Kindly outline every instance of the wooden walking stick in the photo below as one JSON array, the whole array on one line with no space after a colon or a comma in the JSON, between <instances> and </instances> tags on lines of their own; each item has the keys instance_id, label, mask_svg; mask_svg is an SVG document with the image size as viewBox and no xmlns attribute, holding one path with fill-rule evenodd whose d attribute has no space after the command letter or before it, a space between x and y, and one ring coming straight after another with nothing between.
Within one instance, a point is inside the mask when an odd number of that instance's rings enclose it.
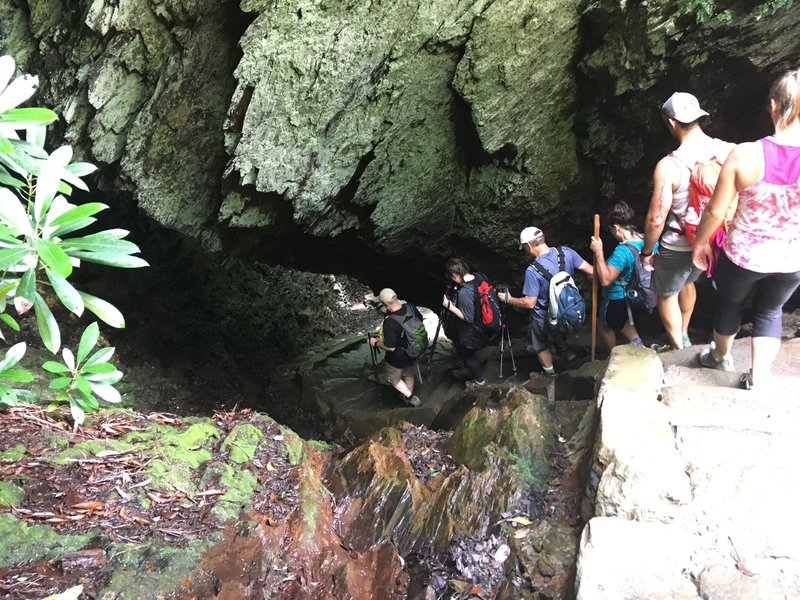
<instances>
[{"instance_id":1,"label":"wooden walking stick","mask_svg":"<svg viewBox=\"0 0 800 600\"><path fill-rule=\"evenodd\" d=\"M594 268L594 273L592 281L592 304L591 355L591 360L594 361L596 357L596 343L597 321L597 306L598 284L598 279L597 262L593 258ZM600 233L600 218L599 214L594 214L594 237L599 239Z\"/></svg>"}]
</instances>

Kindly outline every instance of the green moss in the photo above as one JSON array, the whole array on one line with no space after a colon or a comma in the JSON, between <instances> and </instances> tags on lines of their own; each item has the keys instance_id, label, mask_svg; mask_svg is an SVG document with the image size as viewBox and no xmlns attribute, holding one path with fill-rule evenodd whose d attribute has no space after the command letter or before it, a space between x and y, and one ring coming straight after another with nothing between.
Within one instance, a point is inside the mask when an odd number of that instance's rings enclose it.
<instances>
[{"instance_id":1,"label":"green moss","mask_svg":"<svg viewBox=\"0 0 800 600\"><path fill-rule=\"evenodd\" d=\"M103 451L125 451L131 449L131 445L117 440L109 439L103 440L87 440L65 449L52 458L52 462L58 465L65 465L72 460L79 459L93 458Z\"/></svg>"},{"instance_id":2,"label":"green moss","mask_svg":"<svg viewBox=\"0 0 800 600\"><path fill-rule=\"evenodd\" d=\"M310 446L318 448L322 450L332 450L332 445L326 442L317 440L310 440L305 442L307 446Z\"/></svg>"},{"instance_id":3,"label":"green moss","mask_svg":"<svg viewBox=\"0 0 800 600\"><path fill-rule=\"evenodd\" d=\"M298 465L303 456L304 448L304 441L294 432L292 430L285 427L281 427L281 432L284 437L285 450L289 460L292 465Z\"/></svg>"},{"instance_id":4,"label":"green moss","mask_svg":"<svg viewBox=\"0 0 800 600\"><path fill-rule=\"evenodd\" d=\"M221 447L222 451L230 450L229 459L236 464L242 464L247 462L252 459L257 449L260 442L264 436L261 430L257 427L248 423L244 423L236 426L223 443Z\"/></svg>"},{"instance_id":5,"label":"green moss","mask_svg":"<svg viewBox=\"0 0 800 600\"><path fill-rule=\"evenodd\" d=\"M82 535L60 535L51 528L43 525L36 525L30 526L26 523L9 514L0 514L0 562L0 566L7 566L22 563L33 560L56 558L64 552L75 551L84 547L97 533L92 531Z\"/></svg>"},{"instance_id":6,"label":"green moss","mask_svg":"<svg viewBox=\"0 0 800 600\"><path fill-rule=\"evenodd\" d=\"M238 517L242 508L251 504L254 491L258 484L256 476L248 470L236 469L228 464L214 463L206 472L204 482L218 481L217 485L227 490L225 494L219 497L211 513L221 523Z\"/></svg>"},{"instance_id":7,"label":"green moss","mask_svg":"<svg viewBox=\"0 0 800 600\"><path fill-rule=\"evenodd\" d=\"M157 487L167 490L178 490L188 494L197 492L195 482L198 478L194 468L189 464L185 462L177 460L170 460L159 458L155 458L148 463L145 472L152 480L151 485Z\"/></svg>"},{"instance_id":8,"label":"green moss","mask_svg":"<svg viewBox=\"0 0 800 600\"><path fill-rule=\"evenodd\" d=\"M26 447L22 444L18 444L12 447L11 447L0 453L0 460L17 461L21 460L25 456L26 452Z\"/></svg>"},{"instance_id":9,"label":"green moss","mask_svg":"<svg viewBox=\"0 0 800 600\"><path fill-rule=\"evenodd\" d=\"M111 579L97 596L104 598L139 598L172 597L172 593L180 589L181 584L196 568L204 551L215 541L216 534L202 540L192 541L179 548L172 547L156 542L144 544L111 544L106 552L113 557L113 574Z\"/></svg>"},{"instance_id":10,"label":"green moss","mask_svg":"<svg viewBox=\"0 0 800 600\"><path fill-rule=\"evenodd\" d=\"M0 506L19 506L24 498L25 494L23 489L7 481L0 481Z\"/></svg>"}]
</instances>

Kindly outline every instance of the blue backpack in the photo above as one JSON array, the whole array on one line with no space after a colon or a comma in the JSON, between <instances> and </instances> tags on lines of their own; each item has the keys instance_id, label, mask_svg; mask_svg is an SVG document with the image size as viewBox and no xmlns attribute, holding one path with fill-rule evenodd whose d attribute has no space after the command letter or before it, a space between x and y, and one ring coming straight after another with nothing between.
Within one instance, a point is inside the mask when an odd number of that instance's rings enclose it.
<instances>
[{"instance_id":1,"label":"blue backpack","mask_svg":"<svg viewBox=\"0 0 800 600\"><path fill-rule=\"evenodd\" d=\"M562 247L557 247L558 263L558 271L554 276L535 260L532 265L537 272L549 282L549 300L547 312L549 327L567 333L577 330L585 322L587 313L585 303L571 275L565 271L565 259Z\"/></svg>"}]
</instances>

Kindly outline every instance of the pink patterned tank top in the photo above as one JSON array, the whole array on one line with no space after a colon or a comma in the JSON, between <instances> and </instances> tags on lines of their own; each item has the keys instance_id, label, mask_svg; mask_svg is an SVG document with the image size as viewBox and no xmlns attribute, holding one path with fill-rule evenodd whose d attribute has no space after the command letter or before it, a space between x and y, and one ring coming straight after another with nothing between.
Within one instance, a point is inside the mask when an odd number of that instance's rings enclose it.
<instances>
[{"instance_id":1,"label":"pink patterned tank top","mask_svg":"<svg viewBox=\"0 0 800 600\"><path fill-rule=\"evenodd\" d=\"M759 273L786 273L800 271L800 170L800 147L779 145L772 137L760 139L764 154L765 172L761 180L740 191L737 210L733 220L733 225L724 243L724 251L732 262L742 268Z\"/></svg>"}]
</instances>

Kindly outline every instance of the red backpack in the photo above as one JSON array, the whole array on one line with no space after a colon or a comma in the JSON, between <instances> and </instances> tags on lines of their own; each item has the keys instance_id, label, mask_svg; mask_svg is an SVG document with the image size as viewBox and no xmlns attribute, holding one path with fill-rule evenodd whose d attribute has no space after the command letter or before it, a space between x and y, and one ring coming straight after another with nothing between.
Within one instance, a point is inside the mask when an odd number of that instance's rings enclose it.
<instances>
[{"instance_id":1,"label":"red backpack","mask_svg":"<svg viewBox=\"0 0 800 600\"><path fill-rule=\"evenodd\" d=\"M696 231L702 216L703 211L714 191L722 166L722 161L714 155L705 161L699 161L690 166L674 153L669 154L691 170L688 187L689 195L687 209L683 219L677 218L678 223L682 226L682 233L690 244L694 243ZM716 232L711 237L715 236Z\"/></svg>"}]
</instances>

